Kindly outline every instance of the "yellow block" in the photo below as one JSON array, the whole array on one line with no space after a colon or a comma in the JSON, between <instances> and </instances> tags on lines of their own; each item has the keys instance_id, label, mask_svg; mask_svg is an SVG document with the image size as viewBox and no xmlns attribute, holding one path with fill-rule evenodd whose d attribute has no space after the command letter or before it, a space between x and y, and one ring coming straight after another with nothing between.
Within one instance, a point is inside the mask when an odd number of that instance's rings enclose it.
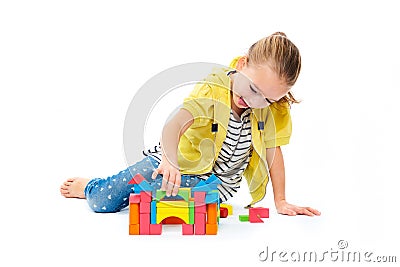
<instances>
[{"instance_id":1,"label":"yellow block","mask_svg":"<svg viewBox=\"0 0 400 267\"><path fill-rule=\"evenodd\" d=\"M157 208L177 208L186 207L186 209L189 205L189 202L183 201L179 200L181 201L159 201L156 205Z\"/></svg>"},{"instance_id":2,"label":"yellow block","mask_svg":"<svg viewBox=\"0 0 400 267\"><path fill-rule=\"evenodd\" d=\"M188 207L176 208L171 208L173 207L167 208L158 208L157 206L157 214L180 214L185 213L189 214L189 209Z\"/></svg>"},{"instance_id":3,"label":"yellow block","mask_svg":"<svg viewBox=\"0 0 400 267\"><path fill-rule=\"evenodd\" d=\"M163 213L159 214L158 211L156 217L156 222L157 224L162 223L160 222L166 218L171 217L173 216L181 219L187 224L189 224L189 213L187 212L186 214L182 213L168 214L170 213Z\"/></svg>"},{"instance_id":4,"label":"yellow block","mask_svg":"<svg viewBox=\"0 0 400 267\"><path fill-rule=\"evenodd\" d=\"M228 215L232 215L233 213L233 209L232 205L221 203L220 206L220 208L223 207L228 209Z\"/></svg>"}]
</instances>

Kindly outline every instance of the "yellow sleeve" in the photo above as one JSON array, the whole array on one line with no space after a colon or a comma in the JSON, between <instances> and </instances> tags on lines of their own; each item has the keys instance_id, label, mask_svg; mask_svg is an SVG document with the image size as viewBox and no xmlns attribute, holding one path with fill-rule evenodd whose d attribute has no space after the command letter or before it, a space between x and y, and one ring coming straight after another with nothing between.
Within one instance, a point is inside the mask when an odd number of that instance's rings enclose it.
<instances>
[{"instance_id":1,"label":"yellow sleeve","mask_svg":"<svg viewBox=\"0 0 400 267\"><path fill-rule=\"evenodd\" d=\"M194 121L190 128L202 127L207 125L213 118L213 105L211 88L209 84L205 83L198 83L189 95L189 96L184 99L182 108L186 109L193 115Z\"/></svg>"},{"instance_id":2,"label":"yellow sleeve","mask_svg":"<svg viewBox=\"0 0 400 267\"><path fill-rule=\"evenodd\" d=\"M267 117L264 134L264 141L266 148L276 147L285 145L289 143L292 131L292 124L290 112L290 107L288 103L273 103L268 109Z\"/></svg>"}]
</instances>

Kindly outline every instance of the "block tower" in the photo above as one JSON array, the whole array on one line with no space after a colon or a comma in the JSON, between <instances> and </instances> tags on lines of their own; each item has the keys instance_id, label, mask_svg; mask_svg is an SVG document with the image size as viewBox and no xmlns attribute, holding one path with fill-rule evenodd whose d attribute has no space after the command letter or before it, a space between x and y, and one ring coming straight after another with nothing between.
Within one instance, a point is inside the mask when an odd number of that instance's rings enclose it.
<instances>
[{"instance_id":1,"label":"block tower","mask_svg":"<svg viewBox=\"0 0 400 267\"><path fill-rule=\"evenodd\" d=\"M182 224L182 235L216 235L218 231L218 227L220 215L220 210L219 195L217 187L221 182L215 175L211 175L206 181L200 181L194 188L180 188L178 192L177 198L166 197L165 191L155 190L145 179L141 174L136 174L129 183L134 185L134 193L131 193L129 199L129 235L160 235L162 231L162 224Z\"/></svg>"}]
</instances>

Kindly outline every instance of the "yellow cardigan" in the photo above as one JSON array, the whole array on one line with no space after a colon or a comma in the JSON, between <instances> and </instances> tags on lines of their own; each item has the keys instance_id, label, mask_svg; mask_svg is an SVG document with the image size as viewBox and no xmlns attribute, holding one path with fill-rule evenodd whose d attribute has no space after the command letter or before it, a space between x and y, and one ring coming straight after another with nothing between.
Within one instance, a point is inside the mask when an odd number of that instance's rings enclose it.
<instances>
[{"instance_id":1,"label":"yellow cardigan","mask_svg":"<svg viewBox=\"0 0 400 267\"><path fill-rule=\"evenodd\" d=\"M185 98L182 108L186 109L194 116L194 122L188 130L181 137L178 147L178 161L180 168L181 174L203 174L211 172L226 136L230 116L231 104L231 96L230 89L231 81L226 72L235 69L238 57L232 61L229 68L223 69L216 69L203 81L198 83L188 97ZM291 132L291 121L289 105L285 105L274 103L268 107L261 109L253 109L250 116L252 132L252 140L253 152L249 163L243 174L246 179L252 199L251 205L258 202L264 198L266 190L266 186L269 180L269 172L266 160L266 149L268 148L281 146L289 143ZM213 133L212 129L212 124L218 124L218 131ZM259 121L264 123L264 130L259 130L258 125Z\"/></svg>"}]
</instances>

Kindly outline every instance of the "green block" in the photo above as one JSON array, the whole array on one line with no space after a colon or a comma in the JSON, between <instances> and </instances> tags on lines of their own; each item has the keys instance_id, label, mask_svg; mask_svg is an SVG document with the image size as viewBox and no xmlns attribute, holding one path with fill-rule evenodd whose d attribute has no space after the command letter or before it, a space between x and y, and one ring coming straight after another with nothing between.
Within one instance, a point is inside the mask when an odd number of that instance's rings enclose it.
<instances>
[{"instance_id":1,"label":"green block","mask_svg":"<svg viewBox=\"0 0 400 267\"><path fill-rule=\"evenodd\" d=\"M156 190L156 200L158 201L165 197L166 195L166 191L158 190Z\"/></svg>"},{"instance_id":2,"label":"green block","mask_svg":"<svg viewBox=\"0 0 400 267\"><path fill-rule=\"evenodd\" d=\"M194 206L189 206L189 224L194 224L194 213L195 215L194 210Z\"/></svg>"},{"instance_id":3,"label":"green block","mask_svg":"<svg viewBox=\"0 0 400 267\"><path fill-rule=\"evenodd\" d=\"M239 219L242 223L243 222L249 221L249 215L239 215Z\"/></svg>"},{"instance_id":4,"label":"green block","mask_svg":"<svg viewBox=\"0 0 400 267\"><path fill-rule=\"evenodd\" d=\"M183 198L183 200L188 201L189 201L190 193L190 188L180 188L177 195ZM166 196L166 191L158 190L156 190L156 200L158 201L162 199Z\"/></svg>"}]
</instances>

